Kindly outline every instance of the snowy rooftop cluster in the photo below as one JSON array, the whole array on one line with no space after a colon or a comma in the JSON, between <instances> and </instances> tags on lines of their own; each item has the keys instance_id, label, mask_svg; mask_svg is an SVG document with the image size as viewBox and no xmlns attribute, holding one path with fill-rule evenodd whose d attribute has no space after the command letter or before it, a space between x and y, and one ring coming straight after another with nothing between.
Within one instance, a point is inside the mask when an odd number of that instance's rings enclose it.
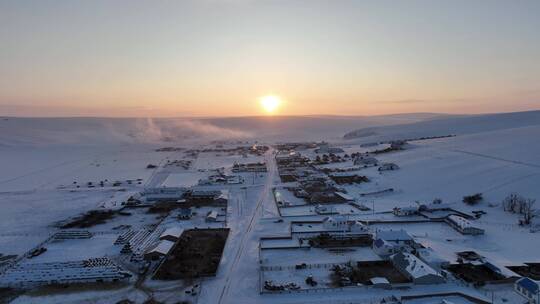
<instances>
[{"instance_id":1,"label":"snowy rooftop cluster","mask_svg":"<svg viewBox=\"0 0 540 304\"><path fill-rule=\"evenodd\" d=\"M23 263L7 270L0 278L0 286L12 287L23 285L38 285L56 283L67 283L88 282L100 280L108 281L125 279L132 275L122 269L108 258L99 258L79 261L51 263L35 263L31 264Z\"/></svg>"}]
</instances>

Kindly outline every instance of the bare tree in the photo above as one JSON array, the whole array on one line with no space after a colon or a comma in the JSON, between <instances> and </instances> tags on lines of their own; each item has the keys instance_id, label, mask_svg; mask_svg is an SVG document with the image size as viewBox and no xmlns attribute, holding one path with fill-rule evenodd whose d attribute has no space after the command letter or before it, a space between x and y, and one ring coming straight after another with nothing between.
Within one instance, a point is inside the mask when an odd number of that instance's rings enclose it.
<instances>
[{"instance_id":1,"label":"bare tree","mask_svg":"<svg viewBox=\"0 0 540 304\"><path fill-rule=\"evenodd\" d=\"M524 203L522 209L523 207L524 222L526 225L530 224L531 220L533 216L534 209L533 207L536 201L537 200L531 199L526 199Z\"/></svg>"},{"instance_id":2,"label":"bare tree","mask_svg":"<svg viewBox=\"0 0 540 304\"><path fill-rule=\"evenodd\" d=\"M515 213L520 213L520 209L523 204L525 200L525 198L516 193L512 193L506 197L503 201L502 204L505 211Z\"/></svg>"},{"instance_id":3,"label":"bare tree","mask_svg":"<svg viewBox=\"0 0 540 304\"><path fill-rule=\"evenodd\" d=\"M516 193L512 193L503 200L502 204L505 211L524 215L523 216L523 221L522 223L526 225L530 224L532 218L534 213L534 205L536 200L526 198Z\"/></svg>"}]
</instances>

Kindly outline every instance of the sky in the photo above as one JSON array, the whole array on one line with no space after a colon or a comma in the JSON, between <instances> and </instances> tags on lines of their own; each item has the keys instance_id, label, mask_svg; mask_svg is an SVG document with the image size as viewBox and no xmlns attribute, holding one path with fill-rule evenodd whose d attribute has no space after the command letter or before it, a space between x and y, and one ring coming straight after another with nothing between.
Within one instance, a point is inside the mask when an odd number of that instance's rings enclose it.
<instances>
[{"instance_id":1,"label":"sky","mask_svg":"<svg viewBox=\"0 0 540 304\"><path fill-rule=\"evenodd\" d=\"M456 113L483 113L521 111L540 108L540 1L468 1L359 1L319 0L299 1L207 0L185 1L100 1L0 0L0 116L240 116L266 114L258 101L261 96L276 95L283 100L274 115L372 115L420 112Z\"/></svg>"}]
</instances>

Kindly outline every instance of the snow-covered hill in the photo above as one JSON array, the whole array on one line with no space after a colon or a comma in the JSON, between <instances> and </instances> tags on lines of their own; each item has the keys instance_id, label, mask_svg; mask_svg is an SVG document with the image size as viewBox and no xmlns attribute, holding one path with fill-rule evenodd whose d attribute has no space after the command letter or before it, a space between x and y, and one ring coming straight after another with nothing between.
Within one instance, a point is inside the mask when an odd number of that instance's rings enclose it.
<instances>
[{"instance_id":1,"label":"snow-covered hill","mask_svg":"<svg viewBox=\"0 0 540 304\"><path fill-rule=\"evenodd\" d=\"M383 141L397 139L406 139L423 137L442 136L451 134L456 135L472 134L477 133L530 126L540 125L540 111L530 111L526 112L520 112L478 115L447 117L429 119L411 123L388 126L380 126L364 128L360 128L345 134L344 138L348 140L355 140L364 142L375 141Z\"/></svg>"},{"instance_id":2,"label":"snow-covered hill","mask_svg":"<svg viewBox=\"0 0 540 304\"><path fill-rule=\"evenodd\" d=\"M223 118L6 118L0 118L0 146L10 146L33 145L37 146L63 144L70 145L98 145L152 143L164 143L169 142L180 143L188 141L220 139L299 140L330 138L338 138L346 131L359 126L367 127L415 122L428 118L432 119L433 115L408 114L399 115L368 117L315 116L251 117Z\"/></svg>"}]
</instances>

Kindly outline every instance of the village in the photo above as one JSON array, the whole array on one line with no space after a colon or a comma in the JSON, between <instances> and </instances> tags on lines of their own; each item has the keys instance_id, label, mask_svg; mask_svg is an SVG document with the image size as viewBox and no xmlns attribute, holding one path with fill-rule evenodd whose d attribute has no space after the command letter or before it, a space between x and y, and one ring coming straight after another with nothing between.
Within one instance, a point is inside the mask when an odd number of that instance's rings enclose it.
<instances>
[{"instance_id":1,"label":"village","mask_svg":"<svg viewBox=\"0 0 540 304\"><path fill-rule=\"evenodd\" d=\"M431 140L423 138L358 145L354 144L337 145L325 142L294 142L269 145L216 142L197 149L161 148L154 152L168 155L158 164L145 166L153 172L144 180L76 182L58 187L58 191L113 191L113 195L94 209L55 223L55 231L21 255L1 255L0 286L4 299L16 299L30 290L43 289L60 293L58 286L70 289L91 288L136 289L138 296L127 293L114 303L196 303L229 303L239 292L269 303L313 295L334 296L346 303L360 294L362 303L538 303L538 261L533 258L522 260L499 259L482 248L493 238L493 225L485 218L496 209L516 223L505 226L510 233L535 235L539 221L533 207L534 201L513 193L497 206L485 202L481 193L463 193L461 201L447 201L434 197L430 200L405 200L398 197L407 190L392 184L392 177L403 170L398 155L414 149L416 140ZM243 288L230 278L245 275L251 282Z\"/></svg>"}]
</instances>

